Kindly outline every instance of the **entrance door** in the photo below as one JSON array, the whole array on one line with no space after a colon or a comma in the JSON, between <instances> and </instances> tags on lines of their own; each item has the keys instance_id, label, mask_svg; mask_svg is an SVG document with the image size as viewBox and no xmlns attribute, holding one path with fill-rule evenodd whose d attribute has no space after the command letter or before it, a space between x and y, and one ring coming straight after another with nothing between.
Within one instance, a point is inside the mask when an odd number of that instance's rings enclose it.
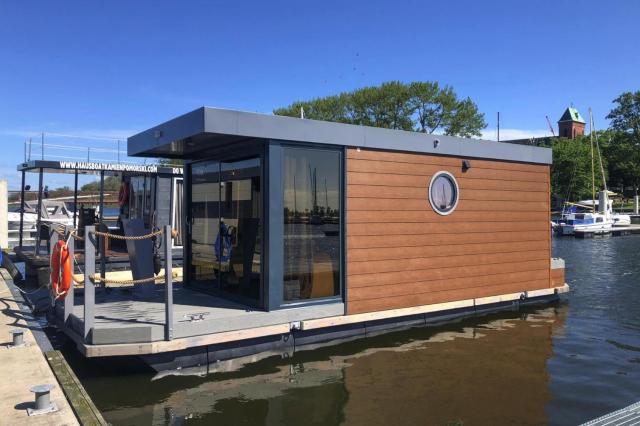
<instances>
[{"instance_id":1,"label":"entrance door","mask_svg":"<svg viewBox=\"0 0 640 426\"><path fill-rule=\"evenodd\" d=\"M191 165L191 183L190 270L191 282L202 288L223 296L255 306L262 306L261 263L262 205L261 170L260 157L231 162L206 161Z\"/></svg>"}]
</instances>

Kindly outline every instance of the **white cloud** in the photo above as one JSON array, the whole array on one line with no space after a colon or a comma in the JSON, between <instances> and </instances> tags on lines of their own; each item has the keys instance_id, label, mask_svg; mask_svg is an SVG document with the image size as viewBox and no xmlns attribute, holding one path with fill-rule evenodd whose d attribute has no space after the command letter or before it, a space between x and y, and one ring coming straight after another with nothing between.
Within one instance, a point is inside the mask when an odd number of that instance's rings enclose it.
<instances>
[{"instance_id":1,"label":"white cloud","mask_svg":"<svg viewBox=\"0 0 640 426\"><path fill-rule=\"evenodd\" d=\"M527 139L531 138L544 137L552 136L548 129L532 129L528 130L524 129L520 129L500 128L500 140ZM485 129L482 133L482 139L493 140L497 140L497 134L496 129Z\"/></svg>"}]
</instances>

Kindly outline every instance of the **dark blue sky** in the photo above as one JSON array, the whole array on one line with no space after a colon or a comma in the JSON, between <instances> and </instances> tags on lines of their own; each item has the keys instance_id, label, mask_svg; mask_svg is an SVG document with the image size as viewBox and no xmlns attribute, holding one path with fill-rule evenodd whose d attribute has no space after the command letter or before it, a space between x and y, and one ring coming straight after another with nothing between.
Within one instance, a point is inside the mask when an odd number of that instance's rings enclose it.
<instances>
[{"instance_id":1,"label":"dark blue sky","mask_svg":"<svg viewBox=\"0 0 640 426\"><path fill-rule=\"evenodd\" d=\"M495 138L495 113L500 110L505 135L535 135L547 133L545 114L555 122L571 101L586 118L588 106L593 107L598 128L606 127L605 115L611 108L611 102L620 92L640 89L639 1L459 1L437 2L411 1L316 2L112 1L0 1L0 143L8 148L0 161L0 171L15 184L15 164L22 160L24 138L46 131L46 144L78 144L105 148L102 158L113 158L114 140L68 139L52 133L124 137L202 105L266 112L295 100L327 95L389 80L433 80L452 85L460 96L470 96L487 116L486 138ZM59 156L85 156L81 152L46 150Z\"/></svg>"}]
</instances>

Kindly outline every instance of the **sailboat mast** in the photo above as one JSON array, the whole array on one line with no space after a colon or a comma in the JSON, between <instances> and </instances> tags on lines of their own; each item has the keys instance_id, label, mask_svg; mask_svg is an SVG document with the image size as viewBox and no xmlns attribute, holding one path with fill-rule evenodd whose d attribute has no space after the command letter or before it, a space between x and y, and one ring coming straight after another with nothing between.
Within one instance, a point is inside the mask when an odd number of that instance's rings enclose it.
<instances>
[{"instance_id":1,"label":"sailboat mast","mask_svg":"<svg viewBox=\"0 0 640 426\"><path fill-rule=\"evenodd\" d=\"M589 114L590 120L589 124L590 132L591 157L592 169L592 210L595 214L595 167L594 154L593 131L593 124L592 111L589 107Z\"/></svg>"}]
</instances>

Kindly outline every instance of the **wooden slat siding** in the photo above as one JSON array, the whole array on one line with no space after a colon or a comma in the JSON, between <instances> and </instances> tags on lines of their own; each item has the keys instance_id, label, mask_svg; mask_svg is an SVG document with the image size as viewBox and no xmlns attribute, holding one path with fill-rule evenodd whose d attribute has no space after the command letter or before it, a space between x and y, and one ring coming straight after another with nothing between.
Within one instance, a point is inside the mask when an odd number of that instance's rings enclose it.
<instances>
[{"instance_id":1,"label":"wooden slat siding","mask_svg":"<svg viewBox=\"0 0 640 426\"><path fill-rule=\"evenodd\" d=\"M376 298L373 299L350 301L349 314L378 311L408 307L442 303L455 300L461 300L521 292L529 290L548 287L548 279L518 283L513 283L502 285L483 286L475 288L471 288L422 293L394 297Z\"/></svg>"},{"instance_id":2,"label":"wooden slat siding","mask_svg":"<svg viewBox=\"0 0 640 426\"><path fill-rule=\"evenodd\" d=\"M443 223L454 223L474 221L483 222L514 222L537 221L545 220L549 215L545 212L531 212L523 211L495 212L490 215L480 215L476 212L456 212L456 215L441 216L436 214L432 211L348 211L346 215L347 223L393 222L396 221L403 223L417 222L422 223L434 222Z\"/></svg>"},{"instance_id":3,"label":"wooden slat siding","mask_svg":"<svg viewBox=\"0 0 640 426\"><path fill-rule=\"evenodd\" d=\"M349 236L349 232L347 232L347 243L349 249L362 248L381 248L404 247L414 247L430 245L441 245L485 243L495 242L532 241L544 241L550 231L546 230L544 231L533 231L524 233L520 232L508 231L497 233L478 233L474 232L465 234L400 235L370 236Z\"/></svg>"},{"instance_id":4,"label":"wooden slat siding","mask_svg":"<svg viewBox=\"0 0 640 426\"><path fill-rule=\"evenodd\" d=\"M548 247L546 241L525 241L521 242L508 242L464 244L455 245L433 246L404 247L351 249L349 260L355 262L396 259L397 260L405 260L415 258L430 258L467 255L516 252L536 250L544 250Z\"/></svg>"},{"instance_id":5,"label":"wooden slat siding","mask_svg":"<svg viewBox=\"0 0 640 426\"><path fill-rule=\"evenodd\" d=\"M358 185L353 187L349 195L352 198L376 198L399 199L408 199L424 201L425 189L417 187L370 186L364 185ZM529 192L511 191L489 190L476 189L472 191L463 191L460 195L460 200L504 201L502 200L515 201L546 201L547 195L546 191Z\"/></svg>"},{"instance_id":6,"label":"wooden slat siding","mask_svg":"<svg viewBox=\"0 0 640 426\"><path fill-rule=\"evenodd\" d=\"M390 174L420 176L430 176L443 169L443 166L437 165L427 165L379 161L349 159L349 171L354 172L367 173ZM467 172L465 173L467 178L474 179L488 179L511 180L524 181L528 182L533 181L538 181L547 182L547 174L542 172L536 172L505 170L499 168L485 169L473 167L469 169L474 171L473 176ZM454 176L460 175L462 177L463 173L459 167L447 167Z\"/></svg>"},{"instance_id":7,"label":"wooden slat siding","mask_svg":"<svg viewBox=\"0 0 640 426\"><path fill-rule=\"evenodd\" d=\"M353 184L384 186L392 186L415 187L424 188L425 181L428 187L429 180L428 176L416 176L397 174L377 174L353 172L347 172L347 180ZM456 176L460 187L466 189L497 189L519 191L545 191L548 186L547 182L523 181L511 181L483 179L475 179Z\"/></svg>"},{"instance_id":8,"label":"wooden slat siding","mask_svg":"<svg viewBox=\"0 0 640 426\"><path fill-rule=\"evenodd\" d=\"M358 153L357 150L349 150L347 153L347 159L383 161L418 164L427 164L454 167L460 167L462 159L468 159L473 167L495 169L496 160L484 160L472 158L439 156L435 155L427 155L416 153L407 153L393 152L374 150L362 150ZM504 170L527 171L545 173L540 167L540 165L505 161L500 163L499 169Z\"/></svg>"},{"instance_id":9,"label":"wooden slat siding","mask_svg":"<svg viewBox=\"0 0 640 426\"><path fill-rule=\"evenodd\" d=\"M449 267L460 267L482 265L501 265L505 263L532 260L546 260L546 255L545 250L533 250L535 251L513 252L506 252L490 254L479 254L451 256L443 256L427 258L413 258L400 260L396 259L371 261L347 261L349 273L351 275L374 273L412 271L428 269L439 269Z\"/></svg>"},{"instance_id":10,"label":"wooden slat siding","mask_svg":"<svg viewBox=\"0 0 640 426\"><path fill-rule=\"evenodd\" d=\"M548 201L535 202L525 201L493 201L471 200L460 199L456 211L466 211L485 212L510 211L527 211L546 212L545 208L548 206ZM406 200L375 198L349 198L349 205L351 210L357 211L361 210L368 211L376 210L377 211L386 210L390 211L415 210L424 211L427 207L432 208L427 201L410 199ZM428 195L425 190L425 197Z\"/></svg>"},{"instance_id":11,"label":"wooden slat siding","mask_svg":"<svg viewBox=\"0 0 640 426\"><path fill-rule=\"evenodd\" d=\"M365 150L348 149L346 162L347 196L347 309L350 314L409 307L518 292L550 287L552 281L550 268L549 191L550 181L549 166L542 165L471 159L471 168L464 174L461 169L462 158ZM442 170L453 173L460 187L460 198L456 211L447 217L434 213L428 201L428 186L433 174Z\"/></svg>"},{"instance_id":12,"label":"wooden slat siding","mask_svg":"<svg viewBox=\"0 0 640 426\"><path fill-rule=\"evenodd\" d=\"M490 285L495 285L543 280L547 279L547 270L538 270L536 271L531 271L467 277L415 282L402 285L388 285L361 287L357 287L350 289L350 300L365 300L375 298L409 295L437 291L455 290Z\"/></svg>"},{"instance_id":13,"label":"wooden slat siding","mask_svg":"<svg viewBox=\"0 0 640 426\"><path fill-rule=\"evenodd\" d=\"M501 273L524 272L540 270L542 263L538 260L534 260L525 262L507 263L498 266L494 265L486 265L468 266L464 268L454 267L409 271L399 274L396 272L390 272L371 274L358 274L349 276L348 284L350 289L358 287L365 287L381 285L401 285L418 281L425 281L437 279L460 278L487 275L495 275Z\"/></svg>"},{"instance_id":14,"label":"wooden slat siding","mask_svg":"<svg viewBox=\"0 0 640 426\"><path fill-rule=\"evenodd\" d=\"M542 231L551 227L545 222L483 222L437 223L432 222L428 223L422 223L419 227L414 223L358 223L349 225L351 236L357 236L361 235L368 236L393 234L394 235L444 234L466 233L473 232L490 232L519 231L523 232L532 231Z\"/></svg>"}]
</instances>

